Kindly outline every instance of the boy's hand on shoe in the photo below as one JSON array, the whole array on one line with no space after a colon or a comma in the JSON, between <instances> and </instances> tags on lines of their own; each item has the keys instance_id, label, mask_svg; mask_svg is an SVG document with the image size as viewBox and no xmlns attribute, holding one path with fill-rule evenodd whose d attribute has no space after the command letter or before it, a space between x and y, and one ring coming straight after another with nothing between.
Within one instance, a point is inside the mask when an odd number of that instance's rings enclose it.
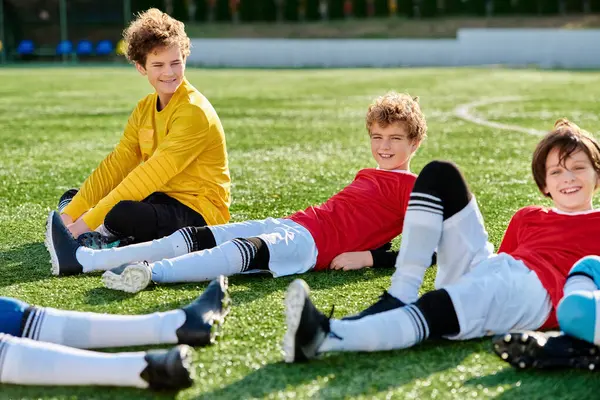
<instances>
[{"instance_id":1,"label":"boy's hand on shoe","mask_svg":"<svg viewBox=\"0 0 600 400\"><path fill-rule=\"evenodd\" d=\"M373 259L370 251L363 251L361 252L349 252L343 253L335 257L330 264L330 268L336 270L342 270L346 271L351 270L357 270L366 267L371 267L373 264Z\"/></svg>"},{"instance_id":2,"label":"boy's hand on shoe","mask_svg":"<svg viewBox=\"0 0 600 400\"><path fill-rule=\"evenodd\" d=\"M67 226L67 227L75 239L76 239L82 234L91 231L89 227L87 225L81 217L80 219L79 219L75 222Z\"/></svg>"}]
</instances>

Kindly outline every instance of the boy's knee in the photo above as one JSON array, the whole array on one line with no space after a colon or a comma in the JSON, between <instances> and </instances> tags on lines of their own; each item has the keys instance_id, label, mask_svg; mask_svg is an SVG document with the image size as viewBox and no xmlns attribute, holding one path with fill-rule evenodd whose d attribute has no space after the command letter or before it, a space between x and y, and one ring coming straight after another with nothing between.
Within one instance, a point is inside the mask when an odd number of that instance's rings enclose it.
<instances>
[{"instance_id":1,"label":"boy's knee","mask_svg":"<svg viewBox=\"0 0 600 400\"><path fill-rule=\"evenodd\" d=\"M582 258L575 263L569 272L569 276L583 275L593 280L596 286L600 287L600 257L594 255L590 255Z\"/></svg>"},{"instance_id":2,"label":"boy's knee","mask_svg":"<svg viewBox=\"0 0 600 400\"><path fill-rule=\"evenodd\" d=\"M460 174L458 167L454 163L450 161L445 161L435 160L426 164L419 175L420 176L424 174L429 175L433 177L450 176Z\"/></svg>"},{"instance_id":3,"label":"boy's knee","mask_svg":"<svg viewBox=\"0 0 600 400\"><path fill-rule=\"evenodd\" d=\"M415 186L416 190L420 186L424 186L425 191L427 188L436 189L436 191L446 192L446 189L453 189L457 187L457 185L464 185L465 180L459 169L454 163L447 161L431 161L421 171L418 176ZM438 193L441 195L444 193Z\"/></svg>"},{"instance_id":4,"label":"boy's knee","mask_svg":"<svg viewBox=\"0 0 600 400\"><path fill-rule=\"evenodd\" d=\"M122 200L111 209L106 216L104 221L104 225L108 231L119 237L124 236L133 236L132 228L135 226L140 218L140 202L128 200Z\"/></svg>"},{"instance_id":5,"label":"boy's knee","mask_svg":"<svg viewBox=\"0 0 600 400\"><path fill-rule=\"evenodd\" d=\"M570 335L591 343L595 343L596 305L596 301L592 292L584 291L576 291L563 298L559 304L556 312L559 325L561 330Z\"/></svg>"},{"instance_id":6,"label":"boy's knee","mask_svg":"<svg viewBox=\"0 0 600 400\"><path fill-rule=\"evenodd\" d=\"M21 327L23 315L29 306L29 304L13 298L4 297L0 297L0 333L5 333L14 336L21 336Z\"/></svg>"},{"instance_id":7,"label":"boy's knee","mask_svg":"<svg viewBox=\"0 0 600 400\"><path fill-rule=\"evenodd\" d=\"M428 194L439 198L442 202L444 208L443 213L444 221L454 215L467 206L471 199L471 195L467 183L459 169L454 163L447 161L432 161L425 166L419 174L413 188L413 192Z\"/></svg>"}]
</instances>

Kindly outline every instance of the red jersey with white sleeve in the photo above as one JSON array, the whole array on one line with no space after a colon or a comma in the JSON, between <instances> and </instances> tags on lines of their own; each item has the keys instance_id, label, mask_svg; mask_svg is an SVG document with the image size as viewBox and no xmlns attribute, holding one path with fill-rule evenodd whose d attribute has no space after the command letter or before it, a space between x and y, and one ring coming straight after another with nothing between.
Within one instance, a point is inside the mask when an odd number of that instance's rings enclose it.
<instances>
[{"instance_id":1,"label":"red jersey with white sleeve","mask_svg":"<svg viewBox=\"0 0 600 400\"><path fill-rule=\"evenodd\" d=\"M315 270L327 269L334 258L341 253L353 251L369 251L383 246L402 232L404 217L412 189L417 176L407 171L392 171L376 169L363 169L358 172L354 180L347 186L324 203L318 206L312 206L287 217L306 228L311 234L315 242L318 252Z\"/></svg>"},{"instance_id":2,"label":"red jersey with white sleeve","mask_svg":"<svg viewBox=\"0 0 600 400\"><path fill-rule=\"evenodd\" d=\"M568 213L557 210L538 206L529 206L521 209L513 216L506 231L498 252L503 252L509 254L515 259L522 260L527 267L536 273L540 281L549 293L554 309L542 328L554 328L558 326L555 313L556 307L563 296L563 288L568 274L575 262L586 255L600 255L600 210L594 210L583 212Z\"/></svg>"}]
</instances>

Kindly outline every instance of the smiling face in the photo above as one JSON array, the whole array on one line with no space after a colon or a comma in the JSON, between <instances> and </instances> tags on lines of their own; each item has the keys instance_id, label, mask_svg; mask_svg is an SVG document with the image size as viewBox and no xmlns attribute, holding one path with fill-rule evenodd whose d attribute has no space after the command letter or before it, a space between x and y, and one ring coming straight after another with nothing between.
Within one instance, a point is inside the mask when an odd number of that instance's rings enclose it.
<instances>
[{"instance_id":1,"label":"smiling face","mask_svg":"<svg viewBox=\"0 0 600 400\"><path fill-rule=\"evenodd\" d=\"M553 148L549 153L546 159L546 185L543 191L551 197L556 208L562 211L568 212L585 211L592 209L592 199L595 189L600 184L600 179L590 159L584 151L578 150L572 153L563 160L559 158L560 152L558 148Z\"/></svg>"},{"instance_id":2,"label":"smiling face","mask_svg":"<svg viewBox=\"0 0 600 400\"><path fill-rule=\"evenodd\" d=\"M413 139L409 139L405 125L401 123L394 123L384 127L377 123L373 123L369 131L372 154L380 169L389 170L409 170L411 157L417 149L419 145L418 141Z\"/></svg>"},{"instance_id":3,"label":"smiling face","mask_svg":"<svg viewBox=\"0 0 600 400\"><path fill-rule=\"evenodd\" d=\"M144 66L136 62L136 67L141 74L147 76L149 82L154 88L159 96L160 106L161 109L165 107L184 79L185 65L185 60L178 45L168 47L159 47L154 49L147 54L146 62Z\"/></svg>"}]
</instances>

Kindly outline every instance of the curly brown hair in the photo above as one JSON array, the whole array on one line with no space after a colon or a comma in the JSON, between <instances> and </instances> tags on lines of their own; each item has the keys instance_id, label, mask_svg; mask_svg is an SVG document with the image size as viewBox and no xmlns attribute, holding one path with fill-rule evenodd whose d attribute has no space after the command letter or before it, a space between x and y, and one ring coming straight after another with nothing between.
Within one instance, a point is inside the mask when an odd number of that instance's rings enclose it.
<instances>
[{"instance_id":1,"label":"curly brown hair","mask_svg":"<svg viewBox=\"0 0 600 400\"><path fill-rule=\"evenodd\" d=\"M371 127L376 123L384 128L395 123L400 123L404 124L408 132L408 139L422 141L427 135L427 126L425 117L420 108L418 97L413 97L407 94L394 92L390 92L377 98L369 107L366 116L366 127L368 132L371 133Z\"/></svg>"},{"instance_id":2,"label":"curly brown hair","mask_svg":"<svg viewBox=\"0 0 600 400\"><path fill-rule=\"evenodd\" d=\"M535 181L539 189L545 196L550 197L549 194L544 192L546 185L546 161L549 153L554 149L558 149L559 162L563 164L570 155L578 151L582 151L586 154L597 174L600 175L600 146L595 138L574 123L565 118L561 118L555 122L553 130L548 133L537 145L532 158L532 173Z\"/></svg>"},{"instance_id":3,"label":"curly brown hair","mask_svg":"<svg viewBox=\"0 0 600 400\"><path fill-rule=\"evenodd\" d=\"M185 32L184 24L165 13L155 8L151 8L144 12L138 14L137 18L133 20L123 33L123 38L126 45L126 50L125 55L130 62L137 63L145 67L147 56L152 50L158 47L170 47L174 45L179 47L184 58L189 57L191 44L189 38Z\"/></svg>"}]
</instances>

